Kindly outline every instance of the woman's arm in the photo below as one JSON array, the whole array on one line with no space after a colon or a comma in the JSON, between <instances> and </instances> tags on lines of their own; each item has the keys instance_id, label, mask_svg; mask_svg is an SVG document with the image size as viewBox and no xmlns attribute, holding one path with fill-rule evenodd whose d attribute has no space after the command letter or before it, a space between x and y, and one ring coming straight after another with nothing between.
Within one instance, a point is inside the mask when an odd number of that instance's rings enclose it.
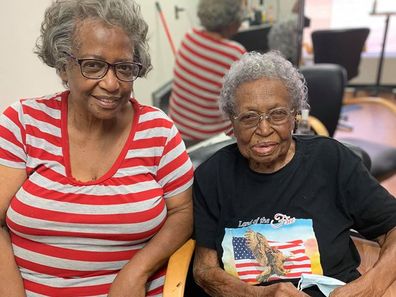
<instances>
[{"instance_id":1,"label":"woman's arm","mask_svg":"<svg viewBox=\"0 0 396 297\"><path fill-rule=\"evenodd\" d=\"M16 169L3 166L0 165L0 227L1 225L0 234L0 297L19 297L26 296L22 280L21 275L15 261L13 252L8 231L7 230L5 221L6 213L12 198L26 179L26 171L23 169Z\"/></svg>"},{"instance_id":2,"label":"woman's arm","mask_svg":"<svg viewBox=\"0 0 396 297\"><path fill-rule=\"evenodd\" d=\"M211 296L216 297L257 297L261 296L282 297L296 297L309 296L304 293L299 291L289 282L284 282L267 286L252 286L229 274L222 269L219 264L216 251L205 247L196 247L193 272L195 281Z\"/></svg>"},{"instance_id":3,"label":"woman's arm","mask_svg":"<svg viewBox=\"0 0 396 297\"><path fill-rule=\"evenodd\" d=\"M396 227L384 235L380 236L377 240L381 247L379 258L372 268L360 277L354 281L353 281L342 287L338 288L332 292L331 297L340 297L344 296L353 297L375 297L383 296L389 287L396 279L395 265L396 261Z\"/></svg>"},{"instance_id":4,"label":"woman's arm","mask_svg":"<svg viewBox=\"0 0 396 297\"><path fill-rule=\"evenodd\" d=\"M168 216L164 224L158 233L148 242L146 246L137 253L124 267L117 276L110 289L109 297L145 296L145 285L149 277L166 263L169 257L191 236L192 230L192 192L191 187L183 192L166 200L168 212Z\"/></svg>"}]
</instances>

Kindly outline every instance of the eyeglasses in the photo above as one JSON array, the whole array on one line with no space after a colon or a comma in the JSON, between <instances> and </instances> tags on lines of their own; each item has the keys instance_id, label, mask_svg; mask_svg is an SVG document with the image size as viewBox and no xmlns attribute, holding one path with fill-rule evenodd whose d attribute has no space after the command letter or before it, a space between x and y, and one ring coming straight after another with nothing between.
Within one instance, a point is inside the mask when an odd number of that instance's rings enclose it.
<instances>
[{"instance_id":1,"label":"eyeglasses","mask_svg":"<svg viewBox=\"0 0 396 297\"><path fill-rule=\"evenodd\" d=\"M273 109L266 113L260 113L252 111L245 112L233 117L234 120L238 121L238 124L243 128L250 128L257 127L262 120L266 120L269 124L275 126L284 124L289 120L290 115L294 113L294 109L290 110L282 107Z\"/></svg>"},{"instance_id":2,"label":"eyeglasses","mask_svg":"<svg viewBox=\"0 0 396 297\"><path fill-rule=\"evenodd\" d=\"M116 76L120 81L131 82L135 80L139 75L142 68L142 64L134 62L120 62L112 64L102 60L94 59L79 59L75 57L71 54L63 52L73 59L78 63L80 67L81 73L85 78L92 79L102 79L107 73L110 67L112 68Z\"/></svg>"}]
</instances>

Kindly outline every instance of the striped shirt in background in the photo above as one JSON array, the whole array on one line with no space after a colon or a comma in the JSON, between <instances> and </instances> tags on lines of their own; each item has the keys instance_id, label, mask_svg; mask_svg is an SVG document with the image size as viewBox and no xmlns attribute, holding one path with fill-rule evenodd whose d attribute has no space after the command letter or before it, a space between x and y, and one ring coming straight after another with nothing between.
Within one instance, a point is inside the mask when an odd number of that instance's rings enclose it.
<instances>
[{"instance_id":1,"label":"striped shirt in background","mask_svg":"<svg viewBox=\"0 0 396 297\"><path fill-rule=\"evenodd\" d=\"M218 100L222 85L222 80L224 75L229 69L232 63L237 60L246 52L243 46L236 42L225 39L217 40L196 29L191 32L186 34L177 55L174 71L174 77L169 109L169 113L181 134L183 139L194 140L201 140L209 138L222 132L230 131L231 127L230 121L223 116L219 109Z\"/></svg>"},{"instance_id":2,"label":"striped shirt in background","mask_svg":"<svg viewBox=\"0 0 396 297\"><path fill-rule=\"evenodd\" d=\"M192 166L178 131L162 111L131 100L135 111L133 126L128 139L120 155L109 171L96 181L80 182L71 176L67 130L67 103L68 91L51 97L23 100L10 106L0 118L0 164L10 167L26 169L28 178L12 200L6 218L10 231L15 257L22 275L27 296L106 296L111 284L118 272L158 231L165 222L167 215L165 200L187 189L192 183ZM149 280L147 296L161 296L165 272L162 268Z\"/></svg>"}]
</instances>

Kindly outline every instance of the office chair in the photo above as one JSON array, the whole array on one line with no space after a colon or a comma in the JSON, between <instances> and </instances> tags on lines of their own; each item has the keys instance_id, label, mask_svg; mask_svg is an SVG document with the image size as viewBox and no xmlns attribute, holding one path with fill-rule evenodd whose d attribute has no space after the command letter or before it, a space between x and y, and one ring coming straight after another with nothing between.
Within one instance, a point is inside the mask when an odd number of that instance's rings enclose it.
<instances>
[{"instance_id":1,"label":"office chair","mask_svg":"<svg viewBox=\"0 0 396 297\"><path fill-rule=\"evenodd\" d=\"M347 79L349 81L358 75L359 71L359 66L364 45L370 31L370 28L353 28L349 29L321 30L313 31L311 35L312 43L313 47L314 63L329 63L341 65L346 69Z\"/></svg>"},{"instance_id":2,"label":"office chair","mask_svg":"<svg viewBox=\"0 0 396 297\"><path fill-rule=\"evenodd\" d=\"M246 29L242 29L235 34L231 39L238 42L244 46L247 51L253 51L264 52L268 51L269 47L268 46L267 37L271 29L272 25L268 24L264 24L260 25L252 26Z\"/></svg>"},{"instance_id":3,"label":"office chair","mask_svg":"<svg viewBox=\"0 0 396 297\"><path fill-rule=\"evenodd\" d=\"M354 98L350 100L343 101L345 85L346 85L346 71L342 66L335 64L316 64L309 66L303 66L300 70L306 80L308 88L308 97L311 108L311 114L320 120L326 127L329 132L329 136L333 137L340 115L342 106L346 104L363 104L368 103L381 105L389 109L396 114L396 106L388 101L380 98ZM378 181L382 181L396 173L396 148L387 145L361 139L351 137L338 140L360 147L367 152L371 160L371 165L370 172Z\"/></svg>"}]
</instances>

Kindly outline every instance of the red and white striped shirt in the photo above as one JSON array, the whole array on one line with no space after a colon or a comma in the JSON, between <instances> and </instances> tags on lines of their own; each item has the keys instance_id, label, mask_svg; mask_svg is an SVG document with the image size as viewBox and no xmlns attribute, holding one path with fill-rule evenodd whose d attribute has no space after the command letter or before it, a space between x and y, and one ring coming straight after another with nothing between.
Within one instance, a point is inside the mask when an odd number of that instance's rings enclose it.
<instances>
[{"instance_id":1,"label":"red and white striped shirt","mask_svg":"<svg viewBox=\"0 0 396 297\"><path fill-rule=\"evenodd\" d=\"M87 182L79 182L71 176L67 129L67 105L68 91L50 97L22 100L9 107L0 118L0 164L10 167L26 169L28 178L13 198L7 211L6 221L10 231L15 258L21 272L27 296L107 296L110 285L119 271L158 231L165 222L167 215L165 200L187 189L192 183L193 174L192 165L177 129L162 111L152 107L140 105L136 100L131 99L135 112L133 124L128 140L118 158L110 170L98 180ZM161 296L164 279L165 269L161 269L149 280L147 296Z\"/></svg>"},{"instance_id":2,"label":"red and white striped shirt","mask_svg":"<svg viewBox=\"0 0 396 297\"><path fill-rule=\"evenodd\" d=\"M174 70L174 77L172 91L170 98L169 110L169 114L175 123L183 138L191 140L200 140L209 138L222 132L228 132L231 128L231 124L229 120L224 117L219 109L218 101L222 85L222 80L224 75L229 69L232 63L237 60L246 52L243 46L236 42L226 39L217 40L201 31L194 29L193 31L186 34L177 55Z\"/></svg>"}]
</instances>

